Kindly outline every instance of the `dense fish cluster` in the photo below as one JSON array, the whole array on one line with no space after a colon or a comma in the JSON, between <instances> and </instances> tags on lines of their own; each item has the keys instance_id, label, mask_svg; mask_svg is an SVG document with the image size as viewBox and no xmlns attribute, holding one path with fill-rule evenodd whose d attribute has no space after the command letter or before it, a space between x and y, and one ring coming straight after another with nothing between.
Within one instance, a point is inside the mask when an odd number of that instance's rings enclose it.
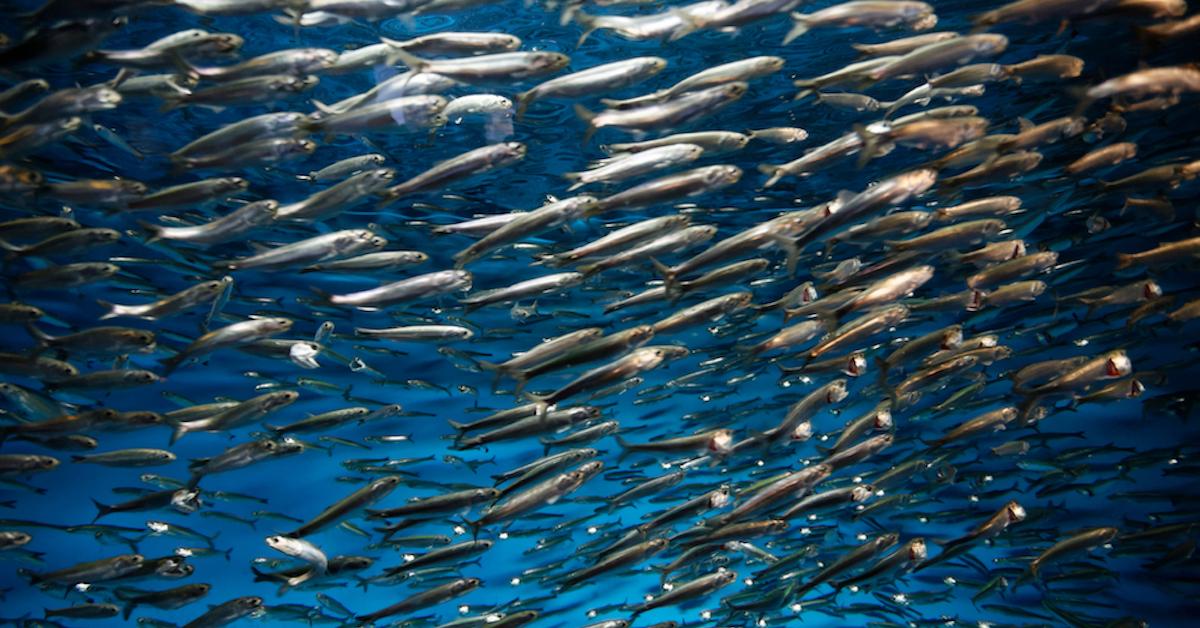
<instances>
[{"instance_id":1,"label":"dense fish cluster","mask_svg":"<svg viewBox=\"0 0 1200 628\"><path fill-rule=\"evenodd\" d=\"M619 0L50 0L42 6L6 5L0 60L0 243L6 299L1 305L0 562L3 622L22 626L295 624L471 627L1195 625L1198 440L1188 420L1196 400L1200 167L1200 11L1183 0L1021 0L1008 4L890 0L709 0L672 4Z\"/></svg>"}]
</instances>

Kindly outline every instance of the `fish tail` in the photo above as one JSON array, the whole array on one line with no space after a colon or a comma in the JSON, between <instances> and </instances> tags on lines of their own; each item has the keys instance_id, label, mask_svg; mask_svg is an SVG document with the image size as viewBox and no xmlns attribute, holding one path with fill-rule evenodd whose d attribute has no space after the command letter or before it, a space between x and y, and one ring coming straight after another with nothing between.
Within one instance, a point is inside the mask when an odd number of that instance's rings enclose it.
<instances>
[{"instance_id":1,"label":"fish tail","mask_svg":"<svg viewBox=\"0 0 1200 628\"><path fill-rule=\"evenodd\" d=\"M886 390L889 375L890 365L888 361L879 357L875 357L874 360L879 369L878 385L882 388Z\"/></svg>"},{"instance_id":2,"label":"fish tail","mask_svg":"<svg viewBox=\"0 0 1200 628\"><path fill-rule=\"evenodd\" d=\"M740 354L739 356L742 360L742 364L746 360L763 352L765 349L764 343L759 343L755 344L740 344L733 347L734 351Z\"/></svg>"},{"instance_id":3,"label":"fish tail","mask_svg":"<svg viewBox=\"0 0 1200 628\"><path fill-rule=\"evenodd\" d=\"M418 521L410 519L404 519L380 528L376 528L375 530L383 533L383 539L386 540L390 539L396 533L406 528L410 527Z\"/></svg>"},{"instance_id":4,"label":"fish tail","mask_svg":"<svg viewBox=\"0 0 1200 628\"><path fill-rule=\"evenodd\" d=\"M878 155L880 151L880 146L879 135L870 131L863 124L857 123L853 125L853 130L861 139L863 145L859 152L859 156L857 162L857 167L861 169L863 167Z\"/></svg>"},{"instance_id":5,"label":"fish tail","mask_svg":"<svg viewBox=\"0 0 1200 628\"><path fill-rule=\"evenodd\" d=\"M164 369L164 375L169 375L187 358L181 353L159 361Z\"/></svg>"},{"instance_id":6,"label":"fish tail","mask_svg":"<svg viewBox=\"0 0 1200 628\"><path fill-rule=\"evenodd\" d=\"M531 263L534 265L542 265L552 267L561 267L564 263L559 254L541 253L535 255L535 261Z\"/></svg>"},{"instance_id":7,"label":"fish tail","mask_svg":"<svg viewBox=\"0 0 1200 628\"><path fill-rule=\"evenodd\" d=\"M1130 254L1118 253L1116 256L1116 269L1121 270L1132 266L1135 260L1135 256Z\"/></svg>"},{"instance_id":8,"label":"fish tail","mask_svg":"<svg viewBox=\"0 0 1200 628\"><path fill-rule=\"evenodd\" d=\"M650 260L653 265L655 270L663 279L667 295L678 294L682 292L678 280L678 272L674 269L663 264L651 256Z\"/></svg>"},{"instance_id":9,"label":"fish tail","mask_svg":"<svg viewBox=\"0 0 1200 628\"><path fill-rule=\"evenodd\" d=\"M596 133L597 129L594 123L594 120L598 114L589 110L580 104L576 103L573 107L574 111L578 117L586 123L586 130L582 142L584 145L588 144L592 137Z\"/></svg>"},{"instance_id":10,"label":"fish tail","mask_svg":"<svg viewBox=\"0 0 1200 628\"><path fill-rule=\"evenodd\" d=\"M35 585L42 581L42 577L38 574L28 569L22 568L17 568L17 574L28 579L31 585Z\"/></svg>"},{"instance_id":11,"label":"fish tail","mask_svg":"<svg viewBox=\"0 0 1200 628\"><path fill-rule=\"evenodd\" d=\"M586 13L577 6L572 6L563 11L563 21L574 21L582 27L582 33L577 41L576 48L581 47L585 41L594 31L598 29L597 21L597 17Z\"/></svg>"},{"instance_id":12,"label":"fish tail","mask_svg":"<svg viewBox=\"0 0 1200 628\"><path fill-rule=\"evenodd\" d=\"M809 16L794 12L789 15L793 21L793 25L783 39L782 44L786 45L797 38L803 35L810 29Z\"/></svg>"},{"instance_id":13,"label":"fish tail","mask_svg":"<svg viewBox=\"0 0 1200 628\"><path fill-rule=\"evenodd\" d=\"M389 64L393 64L397 60L405 65L415 74L423 73L429 65L429 62L414 55L401 48L391 46L391 51L388 56Z\"/></svg>"},{"instance_id":14,"label":"fish tail","mask_svg":"<svg viewBox=\"0 0 1200 628\"><path fill-rule=\"evenodd\" d=\"M768 179L762 187L767 188L773 187L784 175L784 171L782 167L769 164L761 164L756 167L762 173L768 175Z\"/></svg>"},{"instance_id":15,"label":"fish tail","mask_svg":"<svg viewBox=\"0 0 1200 628\"><path fill-rule=\"evenodd\" d=\"M781 234L771 234L768 237L774 244L784 251L786 258L786 268L789 276L793 276L797 269L801 250L794 239L788 237Z\"/></svg>"},{"instance_id":16,"label":"fish tail","mask_svg":"<svg viewBox=\"0 0 1200 628\"><path fill-rule=\"evenodd\" d=\"M679 19L680 25L673 29L667 41L677 41L701 28L705 25L698 20L691 14L679 8L669 8L669 14Z\"/></svg>"},{"instance_id":17,"label":"fish tail","mask_svg":"<svg viewBox=\"0 0 1200 628\"><path fill-rule=\"evenodd\" d=\"M185 59L178 51L168 51L169 62L176 67L180 74L192 80L198 80L202 78L204 73Z\"/></svg>"},{"instance_id":18,"label":"fish tail","mask_svg":"<svg viewBox=\"0 0 1200 628\"><path fill-rule=\"evenodd\" d=\"M508 371L500 365L487 361L481 360L477 360L476 363L480 368L493 374L492 388L495 389L504 375L508 374ZM450 424L458 429L457 425L463 425L452 422Z\"/></svg>"},{"instance_id":19,"label":"fish tail","mask_svg":"<svg viewBox=\"0 0 1200 628\"><path fill-rule=\"evenodd\" d=\"M477 540L479 531L482 527L483 523L482 519L472 521L465 516L460 517L464 523L472 529L472 540Z\"/></svg>"},{"instance_id":20,"label":"fish tail","mask_svg":"<svg viewBox=\"0 0 1200 628\"><path fill-rule=\"evenodd\" d=\"M1077 105L1073 112L1072 116L1080 116L1095 102L1094 98L1088 95L1088 88L1085 86L1071 86L1066 88L1067 94L1077 100Z\"/></svg>"},{"instance_id":21,"label":"fish tail","mask_svg":"<svg viewBox=\"0 0 1200 628\"><path fill-rule=\"evenodd\" d=\"M310 290L315 294L317 298L317 302L324 305L330 305L331 294L325 291L312 286L310 286Z\"/></svg>"},{"instance_id":22,"label":"fish tail","mask_svg":"<svg viewBox=\"0 0 1200 628\"><path fill-rule=\"evenodd\" d=\"M543 420L546 417L550 404L546 401L547 397L535 395L531 393L524 393L525 398L534 403L535 407L535 416Z\"/></svg>"},{"instance_id":23,"label":"fish tail","mask_svg":"<svg viewBox=\"0 0 1200 628\"><path fill-rule=\"evenodd\" d=\"M296 20L301 19L295 14L299 13L293 9L287 8L283 9L284 15L271 15L272 19L277 23L286 26L294 25Z\"/></svg>"},{"instance_id":24,"label":"fish tail","mask_svg":"<svg viewBox=\"0 0 1200 628\"><path fill-rule=\"evenodd\" d=\"M254 582L262 582L266 581L270 579L268 575L255 567L254 565L251 565L251 570L254 575Z\"/></svg>"},{"instance_id":25,"label":"fish tail","mask_svg":"<svg viewBox=\"0 0 1200 628\"><path fill-rule=\"evenodd\" d=\"M183 94L164 94L162 97L163 102L160 106L158 111L161 113L167 113L183 106ZM182 165L172 159L172 174L177 174L183 170Z\"/></svg>"},{"instance_id":26,"label":"fish tail","mask_svg":"<svg viewBox=\"0 0 1200 628\"><path fill-rule=\"evenodd\" d=\"M567 180L572 182L572 185L568 187L568 191L574 191L588 184L581 180L582 173L576 172L569 172L562 175Z\"/></svg>"},{"instance_id":27,"label":"fish tail","mask_svg":"<svg viewBox=\"0 0 1200 628\"><path fill-rule=\"evenodd\" d=\"M1161 45L1161 38L1148 28L1141 26L1135 26L1134 31L1135 37L1140 44L1152 50L1157 50Z\"/></svg>"},{"instance_id":28,"label":"fish tail","mask_svg":"<svg viewBox=\"0 0 1200 628\"><path fill-rule=\"evenodd\" d=\"M515 114L514 116L515 120L520 121L523 117L528 107L537 96L536 89L531 89L517 94Z\"/></svg>"},{"instance_id":29,"label":"fish tail","mask_svg":"<svg viewBox=\"0 0 1200 628\"><path fill-rule=\"evenodd\" d=\"M104 504L92 497L92 501L97 510L97 513L93 520L93 523L103 517L111 513L114 510L111 506Z\"/></svg>"},{"instance_id":30,"label":"fish tail","mask_svg":"<svg viewBox=\"0 0 1200 628\"><path fill-rule=\"evenodd\" d=\"M124 620L128 621L132 613L138 605L136 602L130 601L123 606L122 612L122 616Z\"/></svg>"},{"instance_id":31,"label":"fish tail","mask_svg":"<svg viewBox=\"0 0 1200 628\"><path fill-rule=\"evenodd\" d=\"M520 395L528 383L529 379L526 373L518 371L520 372L515 372L507 373L515 380L514 394Z\"/></svg>"},{"instance_id":32,"label":"fish tail","mask_svg":"<svg viewBox=\"0 0 1200 628\"><path fill-rule=\"evenodd\" d=\"M50 342L54 340L54 338L36 327L33 323L26 323L26 330L30 335L38 344L39 351L44 349L49 346Z\"/></svg>"},{"instance_id":33,"label":"fish tail","mask_svg":"<svg viewBox=\"0 0 1200 628\"><path fill-rule=\"evenodd\" d=\"M191 431L183 422L177 422L172 425L172 433L169 441L169 445L173 445L184 436Z\"/></svg>"},{"instance_id":34,"label":"fish tail","mask_svg":"<svg viewBox=\"0 0 1200 628\"><path fill-rule=\"evenodd\" d=\"M193 473L189 478L186 488L190 490L196 488L203 477L203 474L199 473Z\"/></svg>"},{"instance_id":35,"label":"fish tail","mask_svg":"<svg viewBox=\"0 0 1200 628\"><path fill-rule=\"evenodd\" d=\"M105 321L109 318L115 318L125 314L125 305L118 305L102 299L96 299L96 304L109 311L103 313L99 321Z\"/></svg>"},{"instance_id":36,"label":"fish tail","mask_svg":"<svg viewBox=\"0 0 1200 628\"><path fill-rule=\"evenodd\" d=\"M162 238L165 227L148 222L149 221L138 220L137 222L145 231L149 232L150 236L144 243L148 244L155 242Z\"/></svg>"}]
</instances>

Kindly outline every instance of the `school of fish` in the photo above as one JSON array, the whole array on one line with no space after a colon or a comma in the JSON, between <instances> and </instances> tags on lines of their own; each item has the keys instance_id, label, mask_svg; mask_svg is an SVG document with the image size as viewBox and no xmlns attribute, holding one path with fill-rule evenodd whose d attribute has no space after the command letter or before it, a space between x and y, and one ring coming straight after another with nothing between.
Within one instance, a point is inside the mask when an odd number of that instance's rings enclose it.
<instances>
[{"instance_id":1,"label":"school of fish","mask_svg":"<svg viewBox=\"0 0 1200 628\"><path fill-rule=\"evenodd\" d=\"M1197 394L1200 233L1200 8L1183 0L1018 0L1009 4L888 0L703 0L668 4L635 0L49 0L40 5L6 2L0 42L0 239L6 297L0 305L0 623L22 626L118 625L208 627L243 623L457 627L829 626L1185 626L1197 595L1193 556L1200 528L1190 417ZM1183 482L1144 490L1143 477Z\"/></svg>"}]
</instances>

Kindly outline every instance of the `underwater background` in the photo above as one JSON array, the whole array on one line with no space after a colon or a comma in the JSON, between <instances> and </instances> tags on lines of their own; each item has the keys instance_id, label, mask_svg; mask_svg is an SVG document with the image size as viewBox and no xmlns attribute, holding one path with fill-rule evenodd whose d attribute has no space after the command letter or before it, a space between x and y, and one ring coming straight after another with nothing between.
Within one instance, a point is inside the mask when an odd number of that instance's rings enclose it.
<instances>
[{"instance_id":1,"label":"underwater background","mask_svg":"<svg viewBox=\"0 0 1200 628\"><path fill-rule=\"evenodd\" d=\"M610 511L607 501L634 483L674 471L695 454L625 452L611 434L590 443L544 448L536 435L460 451L451 425L529 402L478 362L498 363L551 337L590 326L614 333L734 290L733 286L607 313L604 306L661 278L648 261L590 276L579 286L518 302L465 311L456 293L370 311L324 305L320 295L346 293L454 266L454 255L476 239L430 229L484 215L526 211L581 192L602 197L670 172L569 192L564 173L582 171L610 145L637 135L605 127L590 139L573 103L600 112L599 96L539 99L518 121L510 114L461 115L434 130L316 135L312 154L274 164L189 170L172 166L166 155L207 132L266 111L314 112L312 101L337 103L405 70L400 63L321 78L310 90L265 104L163 109L159 98L127 98L58 141L3 161L40 172L48 183L118 177L143 182L152 190L205 177L238 176L250 181L240 200L298 201L331 184L296 178L347 157L380 152L399 183L470 149L503 141L524 143L523 160L382 205L368 197L319 222L269 225L233 242L202 248L149 238L141 222L205 223L238 203L144 212L11 190L0 198L4 220L58 215L123 234L113 245L46 256L11 255L2 270L9 299L42 309L36 328L53 337L109 323L155 331L157 346L120 364L164 374L162 381L125 389L55 390L8 356L3 376L56 408L32 407L5 393L3 454L49 454L62 462L44 473L6 473L0 486L0 529L31 534L28 544L0 552L0 618L13 623L74 625L187 624L215 605L243 596L261 596L265 609L238 623L338 625L459 577L480 578L481 586L459 597L381 620L406 625L487 625L519 610L538 610L535 626L582 626L608 620L726 626L773 625L1194 625L1198 599L1195 394L1197 323L1162 316L1197 297L1195 261L1115 270L1115 256L1195 237L1197 182L1186 180L1137 188L1131 195L1169 200L1171 216L1125 207L1126 194L1097 186L1156 166L1200 159L1198 100L1188 93L1170 107L1123 112L1128 127L1114 141L1137 142L1137 157L1095 173L1069 175L1061 167L1112 138L1080 134L1043 147L1040 166L1016 176L949 193L938 185L896 207L934 209L988 196L1017 195L1025 209L1003 219L1030 250L1059 253L1037 300L995 307L922 310L854 347L866 351L867 372L782 375L778 366L804 363L797 351L750 354L744 349L783 327L783 311L747 309L657 336L650 343L686 346L691 354L640 374L641 383L561 405L594 405L634 443L729 427L738 441L777 426L791 405L835 378L846 378L849 395L812 415L813 437L688 467L682 482ZM744 171L736 183L710 193L606 213L528 237L467 266L475 292L547 273L534 256L568 250L642 219L679 213L718 230L708 244L658 260L670 265L782 212L813 207L928 162L945 150L904 145L859 167L854 156L766 188L759 164L782 164L885 116L883 111L853 111L797 96L792 79L822 75L861 59L850 43L876 43L914 34L903 29L839 26L814 29L784 46L791 20L779 14L724 32L701 29L677 40L632 41L600 29L582 41L579 22L559 19L565 7L508 1L378 20L296 28L276 9L241 15L201 15L170 3L140 7L98 47L133 50L169 33L191 28L240 34L242 60L290 47L346 49L445 31L503 32L518 36L523 50L569 54L568 68L544 77L455 86L447 96L492 92L511 99L547 78L630 57L656 54L669 62L659 75L602 96L625 99L665 87L706 68L759 54L783 57L784 69L752 80L741 99L675 131L804 128L808 139L788 145L752 140L742 150L701 156L691 167L731 163ZM724 568L738 576L721 590L635 616L629 607L663 591L659 568L681 556L683 544L572 589L556 590L562 575L595 562L595 552L652 516L726 483L738 491L821 460L843 426L889 398L876 362L905 341L957 323L967 339L993 334L1012 354L925 388L916 403L892 409L894 444L832 474L815 491L849 487L917 459L928 463L866 501L792 519L785 531L744 538L765 554L716 547L694 555L667 578L676 585ZM358 573L321 577L284 592L254 575L294 563L264 543L381 476L399 475L401 484L372 508L495 483L493 476L569 447L593 447L605 469L564 498L512 521L483 525L477 534L496 543L484 553L399 579L378 578L410 556L471 539L484 504L419 521L387 545L361 511L306 538L328 555L370 556L374 564ZM1044 54L1070 54L1086 60L1081 76L1060 80L990 82L981 96L959 99L990 121L989 133L1017 133L1019 118L1039 123L1078 112L1080 89L1143 68L1195 62L1197 34L1159 43L1134 29L1181 16L1106 8L1091 16L993 25L1009 44L987 62L1013 64ZM929 444L954 426L990 410L1025 403L1009 376L1029 363L1124 349L1145 392L1124 400L1050 399L1043 419L931 451ZM334 325L313 370L286 357L224 348L165 373L160 362L200 336L211 309L207 303L165 320L106 319L101 302L144 304L229 273L234 283L211 328L258 316L283 316L295 322L280 338L312 339L324 321ZM243 400L278 389L298 391L297 401L232 432L188 434L173 444L167 424L127 431L83 431L99 441L96 451L60 451L19 436L20 426L95 407L163 413L216 400ZM113 513L91 526L100 504L117 504L172 485L146 482L143 473L187 482L188 462L273 433L266 429L341 408L402 405L400 414L296 436L306 451L203 479L200 509ZM836 592L827 583L798 596L789 589L877 534L924 538L934 559L942 545L975 529L1014 500L1027 518L952 560ZM253 255L252 243L272 246L351 227L385 236L388 250L422 250L429 261L395 272L221 271L212 262ZM833 248L807 246L793 275L779 247L744 253L722 263L762 256L770 268L737 284L767 304L843 259L886 260L897 255L882 244ZM188 576L38 587L26 576L131 552L150 558L192 553ZM128 618L43 617L44 611L89 602L123 604L129 593L203 582L212 585L204 599L171 611L140 604ZM75 57L50 63L6 69L3 87L39 77L55 89L109 82L120 68ZM1068 295L1152 278L1175 304L1130 324L1133 305L1091 309ZM64 289L21 288L15 277L50 264L108 260L121 270L104 280ZM353 330L415 324L463 325L475 332L471 339L436 343L369 339ZM961 291L972 268L949 256L931 256L935 276L902 301L911 305ZM133 447L167 448L176 459L160 467L123 468L73 462L71 456ZM1056 542L1097 526L1118 528L1115 538L1060 559L1031 578L1028 563ZM937 2L937 30L969 33L990 2ZM15 42L31 27L54 22L18 18L38 5L5 2L3 31ZM38 352L38 342L18 323L1 330L6 356ZM527 389L547 393L607 360L539 377ZM916 77L856 90L890 102L922 82ZM670 4L587 5L588 14L665 13ZM113 368L112 359L67 356L82 373ZM155 534L146 521L163 521L195 531L195 537ZM1029 443L1025 453L998 455L992 449L1012 440ZM1110 106L1097 102L1082 113L1092 123ZM807 14L832 5L821 0L794 8ZM710 515L676 522L676 534ZM95 131L100 124L134 152Z\"/></svg>"}]
</instances>

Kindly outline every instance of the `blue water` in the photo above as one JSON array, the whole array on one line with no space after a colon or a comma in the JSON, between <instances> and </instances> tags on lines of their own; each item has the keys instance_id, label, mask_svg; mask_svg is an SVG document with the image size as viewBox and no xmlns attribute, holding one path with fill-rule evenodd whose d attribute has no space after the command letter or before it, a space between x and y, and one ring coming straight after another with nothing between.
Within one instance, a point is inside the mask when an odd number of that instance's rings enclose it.
<instances>
[{"instance_id":1,"label":"blue water","mask_svg":"<svg viewBox=\"0 0 1200 628\"><path fill-rule=\"evenodd\" d=\"M870 356L886 355L887 343L961 321L968 337L994 332L1015 354L986 368L987 389L943 413L929 410L969 382L957 381L896 414L896 445L820 484L821 491L863 481L915 456L935 461L923 442L982 412L1016 402L1007 374L1038 360L1126 349L1148 389L1140 399L1056 409L1038 426L982 435L895 490L909 499L859 517L849 507L793 522L787 533L748 540L777 557L811 552L792 567L801 581L876 533L926 538L935 557L940 543L964 534L1014 499L1030 516L968 557L833 598L824 584L795 605L768 604L751 614L731 613L721 599L778 590L761 559L726 551L703 556L671 576L678 583L726 567L739 577L721 592L639 616L636 626L671 620L690 625L981 625L1068 624L1044 602L1093 626L1132 616L1158 626L1195 623L1194 529L1148 542L1110 545L1051 564L1043 580L1016 582L1034 556L1076 530L1104 525L1132 533L1154 525L1197 521L1194 463L1194 325L1167 326L1160 315L1126 328L1127 308L1086 317L1086 308L1056 302L1057 296L1153 276L1180 306L1195 297L1196 275L1189 267L1113 272L1112 256L1194 236L1197 184L1166 190L1177 212L1170 223L1121 208L1123 195L1103 195L1058 169L1093 147L1076 138L1045 148L1042 166L1022 178L969 191L967 196L1020 195L1028 212L1009 220L1031 247L1059 251L1060 269L1041 277L1051 288L1034 303L984 311L924 313L871 342ZM133 615L184 625L212 605L243 595L263 596L268 610L259 623L340 623L336 611L320 608L316 595L324 592L357 614L371 612L460 575L481 578L484 586L450 602L391 618L426 626L483 614L538 610L537 626L575 626L632 616L620 607L660 592L660 577L646 565L665 565L678 556L678 548L569 592L555 592L554 579L592 562L588 542L617 537L644 518L726 482L738 488L821 459L817 446L882 399L875 366L850 383L850 398L815 416L813 440L689 471L682 484L610 513L598 509L635 479L673 471L671 456L623 455L611 436L596 442L606 470L567 498L510 524L486 526L479 535L497 542L479 561L389 585L334 578L278 595L276 584L253 582L253 560L282 560L263 540L296 524L252 513L267 511L305 520L376 477L344 466L363 458L422 458L400 468L406 482L376 507L472 486L491 486L491 476L544 455L532 437L471 451L451 451L449 420L469 421L514 404L510 381L494 393L492 375L472 366L472 358L500 362L544 339L589 325L614 331L645 323L711 295L603 315L604 303L657 277L645 266L603 273L563 295L538 299L536 317L518 322L503 305L465 314L452 297L374 312L317 308L312 287L334 294L372 287L385 277L237 271L227 321L268 313L294 319L288 338L310 338L323 320L335 323L330 350L370 366L356 372L326 355L317 371L227 348L178 369L162 383L130 390L54 396L62 402L161 412L220 398L245 399L275 388L299 390L299 401L265 420L274 426L350 405L402 404L405 414L365 425L345 425L328 434L363 444L363 449L337 445L204 479L202 489L256 496L266 504L205 496L201 511L114 514L100 522L119 527L141 555L158 558L204 542L144 534L147 519L178 523L213 537L217 555L190 558L195 573L186 579L136 581L139 589L164 589L189 582L213 585L205 600L171 612L141 607ZM172 7L137 11L103 46L130 49L187 27L244 36L243 59L286 47L317 46L339 50L446 30L507 32L521 37L524 49L569 53L572 71L639 55L662 55L671 63L657 78L608 95L620 99L664 87L705 67L763 53L786 58L784 71L752 81L748 95L691 129L745 130L791 124L810 132L803 145L753 143L741 152L702 158L698 165L733 163L745 171L739 184L682 205L695 224L715 224L723 238L786 210L815 205L928 160L921 150L902 148L858 170L852 157L803 179L789 178L767 190L755 165L788 161L878 116L793 100L792 78L820 75L857 59L848 43L886 41L907 33L856 28L816 29L788 46L779 45L790 21L778 16L730 33L698 32L676 42L630 42L600 30L576 50L579 26L559 24L557 11L510 1L450 14L295 30L264 15L203 18ZM185 479L188 463L264 433L257 425L228 434L192 433L170 448L179 459L162 468L116 469L71 463L69 455L9 439L2 453L42 453L64 460L57 469L0 488L0 528L32 533L27 551L0 552L0 616L16 620L88 600L112 601L115 582L88 591L38 590L17 569L41 572L131 551L127 545L64 527L92 521L95 501L112 504L131 498L143 472ZM568 100L536 102L508 139L528 144L521 163L379 208L368 200L315 228L291 226L255 232L256 242L280 243L335 229L368 226L390 239L389 248L425 250L431 261L404 274L449 268L469 237L430 237L428 225L541 206L548 196L568 196L562 173L580 170L626 133L603 129L589 145ZM691 348L693 354L650 373L634 389L595 402L628 440L639 442L728 426L743 438L779 423L788 405L834 376L782 379L767 358L679 381L713 359L734 356L734 346L779 329L782 316L774 312L755 318L745 313L654 339ZM220 126L269 110L309 112L309 98L331 103L367 89L387 70L324 77L313 91L274 105L158 112L158 102L129 102L93 117L147 156L143 160L118 150L85 129L20 161L54 181L121 176L158 188L198 176L172 172L164 154ZM990 84L975 104L997 132L1015 132L1019 116L1039 122L1070 113L1076 104L1070 85L1088 85L1135 69L1196 59L1186 43L1155 49L1139 46L1130 29L1147 18L1123 16L1076 21L1059 34L1057 23L998 26L1011 42L996 62L1013 63L1053 52L1086 59L1083 77L1064 83ZM66 209L85 226L119 228L125 235L117 245L55 258L59 262L126 258L115 278L69 291L16 291L13 296L48 312L39 326L52 335L97 325L98 300L139 304L199 282L201 262L248 255L248 242L197 250L145 242L133 216L77 205ZM294 177L357 153L381 151L403 181L442 160L498 139L486 125L470 118L435 133L347 135L320 144L313 156L267 168L204 172L202 176L239 175L251 180L248 199L299 200L318 188ZM1159 164L1197 157L1197 100L1187 97L1169 110L1129 113L1121 140L1138 142L1139 156L1103 176L1111 180ZM531 254L569 249L638 219L677 211L665 205L570 225L470 265L477 291L533 276ZM332 526L308 538L327 553L374 557L368 578L434 546L419 541L402 550L374 547L373 525L356 515L353 530ZM363 340L352 329L426 322L468 325L476 338L446 345ZM813 245L790 278L776 249L766 253L774 265L751 286L759 303L777 299L826 261ZM199 334L207 305L155 324L124 317L111 323L155 330L161 346L179 349ZM18 72L21 78L43 76L57 88L109 80L116 67L66 63ZM167 446L168 428L96 434L101 450ZM987 2L937 2L938 30L966 31ZM10 196L0 201L4 219L63 212L53 199ZM471 539L472 530L456 514L399 533ZM930 298L962 289L962 275L941 261L938 275L916 295ZM1017 438L1033 445L1023 457L995 457L989 448ZM537 81L453 90L514 96ZM4 328L5 352L33 348L23 329ZM899 96L916 82L894 81L868 92L881 100ZM581 369L540 378L532 388L549 392ZM129 366L158 370L159 352L129 356ZM46 265L46 260L14 260L3 276ZM931 207L952 202L932 192L908 205ZM1090 235L1084 222L1097 214L1112 227ZM113 620L60 619L62 625L121 625ZM663 10L650 5L588 11L631 13ZM408 434L408 441L381 445L364 438ZM998 574L1009 584L972 600ZM10 376L7 380L40 390L38 380ZM73 359L82 371L110 366ZM24 417L11 405L5 418L14 424ZM33 8L8 5L3 15ZM597 111L596 97L579 101ZM17 23L3 30L18 39Z\"/></svg>"}]
</instances>

